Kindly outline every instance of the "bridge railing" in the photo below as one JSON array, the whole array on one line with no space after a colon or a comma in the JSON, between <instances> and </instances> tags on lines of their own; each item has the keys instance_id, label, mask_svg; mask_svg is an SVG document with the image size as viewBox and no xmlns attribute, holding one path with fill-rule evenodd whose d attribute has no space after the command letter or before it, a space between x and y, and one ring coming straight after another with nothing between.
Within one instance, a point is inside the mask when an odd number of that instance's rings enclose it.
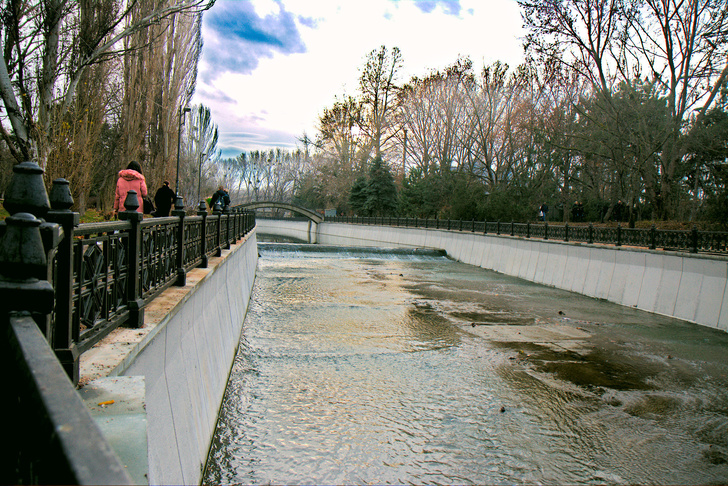
<instances>
[{"instance_id":1,"label":"bridge railing","mask_svg":"<svg viewBox=\"0 0 728 486\"><path fill-rule=\"evenodd\" d=\"M28 435L25 429L8 437L14 448L0 459L0 476L6 484L34 483L43 477L47 482L127 484L128 476L117 470L118 462L106 460L110 450L98 433L91 431L84 437L94 437L89 443L78 444L78 433L65 433L65 426L84 433L93 423L73 390L79 379L79 357L118 326L142 327L144 320L144 308L165 289L173 285L185 286L187 272L196 267L206 267L211 256L220 256L222 251L251 231L255 225L254 211L216 207L209 215L203 202L195 215L186 215L179 197L171 217L145 219L137 210L139 201L134 191L129 192L118 221L79 225L79 214L70 210L73 204L68 182L63 179L54 181L50 196L46 193L40 167L31 161L15 165L3 206L11 214L0 226L0 324L3 334L0 338L0 361L6 374L12 377L9 389L19 394L11 409L27 420L36 420L42 431L30 441L20 440L18 435ZM40 466L48 466L50 474L42 476ZM9 413L10 421L15 421L15 413Z\"/></svg>"},{"instance_id":2,"label":"bridge railing","mask_svg":"<svg viewBox=\"0 0 728 486\"><path fill-rule=\"evenodd\" d=\"M539 223L529 223L428 219L417 218L336 216L324 218L328 222L370 225L379 225L431 229L438 229L486 234L501 235L550 240L578 242L619 246L627 246L697 253L728 254L728 232L708 231L700 231L695 227L691 230L659 230L653 225L648 229L623 228L619 223L616 227L596 227L590 223L585 225L553 224L547 222Z\"/></svg>"}]
</instances>

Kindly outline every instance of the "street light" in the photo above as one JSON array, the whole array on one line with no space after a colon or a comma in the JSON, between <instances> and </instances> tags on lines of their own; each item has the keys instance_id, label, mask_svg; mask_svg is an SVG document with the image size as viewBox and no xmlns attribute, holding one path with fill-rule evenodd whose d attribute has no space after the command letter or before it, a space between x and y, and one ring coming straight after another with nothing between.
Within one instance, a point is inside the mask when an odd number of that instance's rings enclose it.
<instances>
[{"instance_id":1,"label":"street light","mask_svg":"<svg viewBox=\"0 0 728 486\"><path fill-rule=\"evenodd\" d=\"M191 111L190 107L186 107L182 108L180 105L179 109L178 120L178 140L177 163L176 172L175 195L179 197L179 172L180 156L181 134L181 127L183 124L183 114Z\"/></svg>"},{"instance_id":2,"label":"street light","mask_svg":"<svg viewBox=\"0 0 728 486\"><path fill-rule=\"evenodd\" d=\"M203 158L208 154L204 153L200 153L200 158L198 172L198 184L197 199L198 203L200 201L201 175L201 169L203 161Z\"/></svg>"}]
</instances>

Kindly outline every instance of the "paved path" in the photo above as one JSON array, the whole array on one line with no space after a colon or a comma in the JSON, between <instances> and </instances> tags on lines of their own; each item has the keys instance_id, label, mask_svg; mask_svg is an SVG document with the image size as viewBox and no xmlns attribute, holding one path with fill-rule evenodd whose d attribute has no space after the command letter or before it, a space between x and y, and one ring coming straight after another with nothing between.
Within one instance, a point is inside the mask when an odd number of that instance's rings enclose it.
<instances>
[{"instance_id":1,"label":"paved path","mask_svg":"<svg viewBox=\"0 0 728 486\"><path fill-rule=\"evenodd\" d=\"M209 258L208 268L196 268L187 273L185 287L171 286L151 302L145 309L144 327L137 329L119 327L81 356L80 363L80 371L79 388L98 378L116 375L123 370L116 370L122 363L124 359L153 337L157 328L177 306L182 303L193 288L232 251L246 239L232 246L230 250L222 250L222 256Z\"/></svg>"}]
</instances>

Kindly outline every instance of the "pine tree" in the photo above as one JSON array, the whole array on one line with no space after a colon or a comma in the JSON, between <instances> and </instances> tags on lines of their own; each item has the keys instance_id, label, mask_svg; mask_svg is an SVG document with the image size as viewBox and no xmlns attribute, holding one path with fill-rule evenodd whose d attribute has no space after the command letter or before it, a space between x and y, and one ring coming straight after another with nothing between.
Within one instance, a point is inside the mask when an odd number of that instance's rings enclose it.
<instances>
[{"instance_id":1,"label":"pine tree","mask_svg":"<svg viewBox=\"0 0 728 486\"><path fill-rule=\"evenodd\" d=\"M362 216L367 216L366 210L367 200L366 190L368 182L366 176L359 176L354 183L350 191L349 202L351 209L355 214Z\"/></svg>"},{"instance_id":2,"label":"pine tree","mask_svg":"<svg viewBox=\"0 0 728 486\"><path fill-rule=\"evenodd\" d=\"M372 162L369 170L368 179L365 191L366 197L366 211L369 216L379 216L392 215L396 212L398 204L397 191L393 177L388 166L380 157L376 157Z\"/></svg>"}]
</instances>

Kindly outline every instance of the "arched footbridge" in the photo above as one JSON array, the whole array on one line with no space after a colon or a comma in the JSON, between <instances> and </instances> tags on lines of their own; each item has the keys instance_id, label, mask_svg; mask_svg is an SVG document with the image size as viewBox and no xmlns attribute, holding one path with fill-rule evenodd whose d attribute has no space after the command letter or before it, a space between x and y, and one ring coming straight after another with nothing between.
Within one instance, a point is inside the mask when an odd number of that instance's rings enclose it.
<instances>
[{"instance_id":1,"label":"arched footbridge","mask_svg":"<svg viewBox=\"0 0 728 486\"><path fill-rule=\"evenodd\" d=\"M316 212L302 207L287 203L272 201L258 201L240 205L246 209L251 209L272 208L288 210L304 216L308 218L315 223L318 224L324 221L323 216Z\"/></svg>"},{"instance_id":2,"label":"arched footbridge","mask_svg":"<svg viewBox=\"0 0 728 486\"><path fill-rule=\"evenodd\" d=\"M312 210L288 203L273 201L258 201L240 205L246 209L252 209L273 208L287 210L308 218L308 227L305 233L298 234L294 237L310 243L317 243L317 235L318 225L324 221L324 217L320 214Z\"/></svg>"}]
</instances>

